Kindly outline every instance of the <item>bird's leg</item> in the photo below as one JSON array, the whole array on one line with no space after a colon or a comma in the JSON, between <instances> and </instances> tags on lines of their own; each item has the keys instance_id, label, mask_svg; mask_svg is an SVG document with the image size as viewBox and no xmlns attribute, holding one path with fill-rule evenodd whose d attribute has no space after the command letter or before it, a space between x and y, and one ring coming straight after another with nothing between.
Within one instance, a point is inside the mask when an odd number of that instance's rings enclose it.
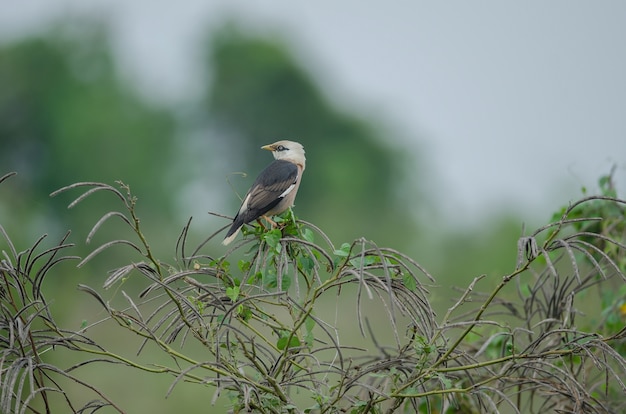
<instances>
[{"instance_id":1,"label":"bird's leg","mask_svg":"<svg viewBox=\"0 0 626 414\"><path fill-rule=\"evenodd\" d=\"M263 229L264 231L268 229L266 227L261 220L261 218L265 220L270 226L270 228L274 229L275 228L282 228L287 224L285 223L278 223L271 219L270 216L264 215L263 215L256 220ZM296 223L295 224L295 219L290 207L289 211L291 214L291 218L294 222L294 226Z\"/></svg>"},{"instance_id":2,"label":"bird's leg","mask_svg":"<svg viewBox=\"0 0 626 414\"><path fill-rule=\"evenodd\" d=\"M260 217L256 219L256 222L262 227L263 231L266 231L267 230L265 226L261 220L261 217Z\"/></svg>"},{"instance_id":3,"label":"bird's leg","mask_svg":"<svg viewBox=\"0 0 626 414\"><path fill-rule=\"evenodd\" d=\"M278 228L279 226L277 223L272 220L269 216L264 215L260 216L267 221L270 225L271 228ZM265 230L265 226L261 223L260 218L257 221Z\"/></svg>"}]
</instances>

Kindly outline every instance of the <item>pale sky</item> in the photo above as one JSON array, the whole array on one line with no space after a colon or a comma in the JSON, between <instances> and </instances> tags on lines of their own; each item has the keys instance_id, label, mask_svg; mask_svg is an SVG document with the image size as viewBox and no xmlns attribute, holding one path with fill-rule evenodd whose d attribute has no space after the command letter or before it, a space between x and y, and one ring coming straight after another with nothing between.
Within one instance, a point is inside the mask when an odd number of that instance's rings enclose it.
<instances>
[{"instance_id":1,"label":"pale sky","mask_svg":"<svg viewBox=\"0 0 626 414\"><path fill-rule=\"evenodd\" d=\"M618 186L624 198L626 190L626 1L595 2L571 0L511 2L489 1L451 1L447 2L328 0L309 2L290 0L182 0L175 2L155 2L151 0L34 0L16 1L0 0L0 39L8 40L41 29L45 23L59 16L76 16L89 11L108 18L112 24L114 46L126 74L148 97L171 100L192 96L200 81L198 68L200 40L227 18L245 22L254 32L280 34L334 102L349 111L380 119L401 137L389 140L389 145L403 145L420 150L429 163L433 185L441 189L435 195L444 215L461 220L485 218L484 207L494 203L534 217L546 218L557 207L580 196L580 186L594 188L597 178L616 163Z\"/></svg>"}]
</instances>

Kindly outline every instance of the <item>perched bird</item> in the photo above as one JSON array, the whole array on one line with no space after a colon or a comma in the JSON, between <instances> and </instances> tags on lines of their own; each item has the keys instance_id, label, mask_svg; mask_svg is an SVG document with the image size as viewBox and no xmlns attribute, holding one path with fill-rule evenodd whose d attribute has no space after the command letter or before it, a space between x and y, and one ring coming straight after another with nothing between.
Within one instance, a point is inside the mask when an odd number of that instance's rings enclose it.
<instances>
[{"instance_id":1,"label":"perched bird","mask_svg":"<svg viewBox=\"0 0 626 414\"><path fill-rule=\"evenodd\" d=\"M223 244L227 245L232 242L243 225L262 217L266 217L279 214L291 207L294 202L305 166L305 152L303 147L300 143L283 140L260 148L271 151L275 159L272 163L261 172L246 195L238 212L233 221L232 225L226 235Z\"/></svg>"}]
</instances>

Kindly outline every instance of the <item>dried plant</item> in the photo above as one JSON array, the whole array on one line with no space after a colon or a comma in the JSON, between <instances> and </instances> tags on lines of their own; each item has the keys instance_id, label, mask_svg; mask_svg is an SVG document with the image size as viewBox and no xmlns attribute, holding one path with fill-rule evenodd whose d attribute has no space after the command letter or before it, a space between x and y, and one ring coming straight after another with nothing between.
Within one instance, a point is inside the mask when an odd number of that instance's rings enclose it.
<instances>
[{"instance_id":1,"label":"dried plant","mask_svg":"<svg viewBox=\"0 0 626 414\"><path fill-rule=\"evenodd\" d=\"M71 350L98 349L97 345L81 333L60 328L50 311L42 290L44 280L53 268L63 261L80 259L79 257L62 255L74 245L66 243L69 232L56 244L48 248L43 247L47 236L42 234L31 247L18 252L4 228L0 224L0 234L8 249L2 251L0 262L0 413L47 412L58 411L63 404L66 410L77 413L92 412L104 406L111 406L121 410L100 391L73 374L76 369L95 360L64 368L58 367L46 362L45 354L54 351L56 347L63 347ZM58 382L62 377L82 386L94 394L94 400L77 408ZM16 173L9 173L0 178L1 183Z\"/></svg>"},{"instance_id":2,"label":"dried plant","mask_svg":"<svg viewBox=\"0 0 626 414\"><path fill-rule=\"evenodd\" d=\"M88 240L111 218L127 224L130 236L107 242L79 262L79 268L113 246L124 245L136 253L136 261L120 264L104 281L104 290L86 286L79 287L95 299L120 328L132 332L170 357L169 365L142 365L89 341L87 333L66 332L56 328L41 296L25 297L23 275L32 275L31 253L12 255L17 270L5 259L0 270L6 282L2 292L3 317L13 320L3 332L23 332L8 335L2 362L2 398L23 412L35 395L55 387L45 370L68 376L71 369L49 368L39 361L40 350L57 344L94 356L84 363L111 360L149 372L173 376L170 389L193 384L214 388L214 397L228 395L234 412L284 413L475 412L623 412L626 373L624 316L626 310L624 201L609 194L586 198L564 208L555 221L520 239L515 267L491 292L478 292L484 277L475 278L441 319L432 311L428 289L436 289L434 278L411 257L360 238L336 247L320 229L288 213L278 219L279 228L247 227L243 239L219 258L202 253L219 232L190 248L191 219L183 228L176 245L175 259L169 263L154 256L135 211L136 201L126 185L116 187L99 183L78 183L59 190L54 195L78 189L85 191L69 205L73 207L95 192L105 191L120 200L121 210L106 213L89 232ZM112 286L119 287L131 277L145 288L136 296L122 291L126 304L116 309L103 293ZM354 308L353 324L363 339L354 343L338 326L344 316L327 317ZM45 340L29 337L28 317L46 320ZM23 302L36 303L4 311L8 291L19 291ZM14 336L28 342L30 366L19 361ZM585 303L599 296L602 309L590 318L583 316ZM55 260L56 253L68 246L62 244L34 257ZM38 386L28 391L18 384L21 377ZM98 404L112 404L105 397Z\"/></svg>"}]
</instances>

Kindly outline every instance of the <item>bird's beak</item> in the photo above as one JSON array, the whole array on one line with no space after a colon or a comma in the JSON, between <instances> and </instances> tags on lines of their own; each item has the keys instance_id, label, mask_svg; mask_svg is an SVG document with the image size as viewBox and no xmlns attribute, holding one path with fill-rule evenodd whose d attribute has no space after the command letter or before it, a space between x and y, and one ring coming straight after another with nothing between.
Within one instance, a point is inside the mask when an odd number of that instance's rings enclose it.
<instances>
[{"instance_id":1,"label":"bird's beak","mask_svg":"<svg viewBox=\"0 0 626 414\"><path fill-rule=\"evenodd\" d=\"M274 151L275 148L274 148L273 144L268 144L270 145L265 145L260 148L266 150L270 151Z\"/></svg>"}]
</instances>

